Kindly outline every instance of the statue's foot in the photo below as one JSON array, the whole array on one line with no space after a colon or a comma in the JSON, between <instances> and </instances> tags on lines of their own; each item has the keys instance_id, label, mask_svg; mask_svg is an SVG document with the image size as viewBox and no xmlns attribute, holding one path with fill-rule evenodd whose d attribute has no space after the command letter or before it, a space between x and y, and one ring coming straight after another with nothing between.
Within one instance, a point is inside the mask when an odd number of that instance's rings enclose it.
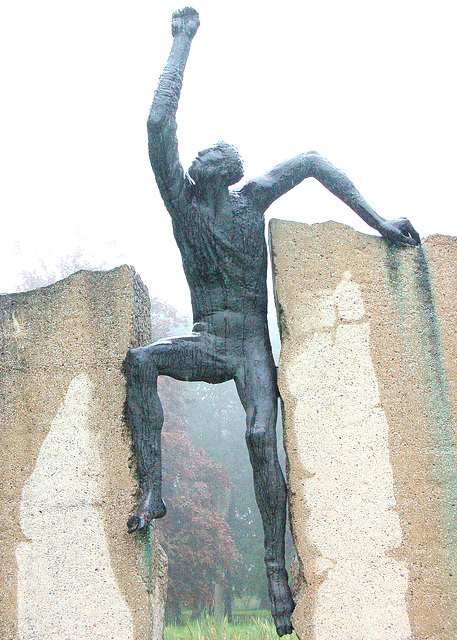
<instances>
[{"instance_id":1,"label":"statue's foot","mask_svg":"<svg viewBox=\"0 0 457 640\"><path fill-rule=\"evenodd\" d=\"M293 628L291 620L291 613L287 613L289 614L273 616L274 622L276 627L277 633L279 637L293 633Z\"/></svg>"},{"instance_id":2,"label":"statue's foot","mask_svg":"<svg viewBox=\"0 0 457 640\"><path fill-rule=\"evenodd\" d=\"M294 610L295 605L290 588L288 584L288 578L286 570L283 568L278 570L267 570L267 574L269 586L269 593L271 604L271 610L277 633L280 637L284 635L291 634L293 630L293 626L291 620L291 616Z\"/></svg>"},{"instance_id":3,"label":"statue's foot","mask_svg":"<svg viewBox=\"0 0 457 640\"><path fill-rule=\"evenodd\" d=\"M130 533L137 531L145 530L152 520L161 518L165 516L167 512L165 504L161 499L157 502L153 503L152 499L152 492L148 491L143 499L141 499L138 504L134 514L130 516L127 523L128 531Z\"/></svg>"}]
</instances>

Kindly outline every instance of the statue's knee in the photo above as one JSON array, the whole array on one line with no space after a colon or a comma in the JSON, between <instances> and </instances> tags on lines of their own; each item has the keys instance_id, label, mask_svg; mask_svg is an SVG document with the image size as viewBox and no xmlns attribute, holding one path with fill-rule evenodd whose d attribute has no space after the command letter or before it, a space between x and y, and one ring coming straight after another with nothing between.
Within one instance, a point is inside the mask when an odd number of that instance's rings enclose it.
<instances>
[{"instance_id":1,"label":"statue's knee","mask_svg":"<svg viewBox=\"0 0 457 640\"><path fill-rule=\"evenodd\" d=\"M249 428L246 434L246 439L248 447L253 450L259 450L264 449L267 441L267 430L265 425L256 424Z\"/></svg>"},{"instance_id":2,"label":"statue's knee","mask_svg":"<svg viewBox=\"0 0 457 640\"><path fill-rule=\"evenodd\" d=\"M141 348L135 348L128 351L122 367L123 373L128 381L136 378L141 377L142 370L144 370L147 360L145 357L144 350Z\"/></svg>"}]
</instances>

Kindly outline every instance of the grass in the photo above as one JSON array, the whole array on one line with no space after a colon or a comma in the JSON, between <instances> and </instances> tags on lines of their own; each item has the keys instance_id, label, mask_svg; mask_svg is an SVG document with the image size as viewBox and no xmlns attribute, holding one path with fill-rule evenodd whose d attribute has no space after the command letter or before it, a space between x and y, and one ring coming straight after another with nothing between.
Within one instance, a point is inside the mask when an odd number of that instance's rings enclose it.
<instances>
[{"instance_id":1,"label":"grass","mask_svg":"<svg viewBox=\"0 0 457 640\"><path fill-rule=\"evenodd\" d=\"M226 619L220 622L207 615L197 620L188 621L184 626L167 626L165 629L164 640L278 640L275 628L272 622L264 617L256 616L246 621L233 624L229 624ZM288 638L296 638L295 633L290 636L284 636L284 640Z\"/></svg>"}]
</instances>

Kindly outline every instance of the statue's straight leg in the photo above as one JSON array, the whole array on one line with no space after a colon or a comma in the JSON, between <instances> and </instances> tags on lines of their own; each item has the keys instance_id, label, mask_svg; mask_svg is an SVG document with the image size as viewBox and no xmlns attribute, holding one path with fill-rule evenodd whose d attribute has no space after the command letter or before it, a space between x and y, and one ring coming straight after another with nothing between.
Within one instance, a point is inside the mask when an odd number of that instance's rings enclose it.
<instances>
[{"instance_id":1,"label":"statue's straight leg","mask_svg":"<svg viewBox=\"0 0 457 640\"><path fill-rule=\"evenodd\" d=\"M278 395L275 365L269 349L265 351L262 344L251 344L246 351L245 361L237 373L235 379L240 399L246 411L246 440L253 472L256 499L262 519L264 531L265 561L272 612L279 636L292 632L290 618L294 605L285 565L286 485L278 458L276 438L276 430Z\"/></svg>"}]
</instances>

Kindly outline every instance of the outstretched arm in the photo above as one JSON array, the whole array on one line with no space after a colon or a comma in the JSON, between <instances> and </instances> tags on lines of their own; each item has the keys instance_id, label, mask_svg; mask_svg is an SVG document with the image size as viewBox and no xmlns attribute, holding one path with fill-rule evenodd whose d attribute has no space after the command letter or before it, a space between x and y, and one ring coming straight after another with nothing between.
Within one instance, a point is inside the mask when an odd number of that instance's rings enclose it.
<instances>
[{"instance_id":1,"label":"outstretched arm","mask_svg":"<svg viewBox=\"0 0 457 640\"><path fill-rule=\"evenodd\" d=\"M170 213L179 213L185 201L185 176L179 157L176 133L176 113L181 90L184 71L190 50L191 43L199 25L199 16L195 9L188 7L173 13L172 24L173 45L167 62L158 84L150 111L147 125L148 131L148 141L150 162L155 174L156 180L164 202Z\"/></svg>"},{"instance_id":2,"label":"outstretched arm","mask_svg":"<svg viewBox=\"0 0 457 640\"><path fill-rule=\"evenodd\" d=\"M380 232L382 236L392 241L415 245L420 243L420 237L407 218L389 221L378 215L369 205L355 187L351 180L341 171L315 151L300 155L277 166L262 177L250 183L255 198L259 199L265 209L275 200L308 177L313 177L346 204L370 226Z\"/></svg>"}]
</instances>

